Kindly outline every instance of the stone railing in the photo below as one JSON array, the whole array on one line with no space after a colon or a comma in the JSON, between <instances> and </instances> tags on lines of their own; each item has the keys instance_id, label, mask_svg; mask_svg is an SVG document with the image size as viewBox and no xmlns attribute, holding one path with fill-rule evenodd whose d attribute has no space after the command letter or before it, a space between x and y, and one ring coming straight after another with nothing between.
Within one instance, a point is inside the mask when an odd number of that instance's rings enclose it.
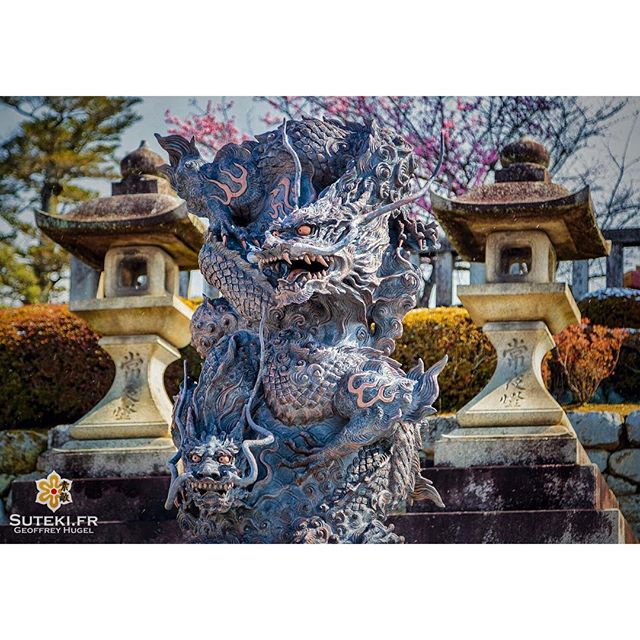
<instances>
[{"instance_id":1,"label":"stone railing","mask_svg":"<svg viewBox=\"0 0 640 640\"><path fill-rule=\"evenodd\" d=\"M625 417L619 413L596 411L592 412L569 412L568 416L577 434L591 461L598 466L617 498L622 512L636 535L640 537L640 411L634 411ZM423 451L429 465L433 459L434 445L439 438L458 427L456 419L454 415L439 415L427 419L423 427Z\"/></svg>"}]
</instances>

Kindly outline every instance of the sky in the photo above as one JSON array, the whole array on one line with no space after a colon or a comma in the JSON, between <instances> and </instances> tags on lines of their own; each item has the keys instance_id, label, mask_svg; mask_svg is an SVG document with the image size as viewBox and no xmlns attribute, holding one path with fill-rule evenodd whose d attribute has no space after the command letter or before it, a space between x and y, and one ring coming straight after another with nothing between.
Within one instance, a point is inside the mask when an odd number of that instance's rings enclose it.
<instances>
[{"instance_id":1,"label":"sky","mask_svg":"<svg viewBox=\"0 0 640 640\"><path fill-rule=\"evenodd\" d=\"M165 153L158 144L154 136L155 132L166 134L168 129L163 116L168 108L175 115L185 117L197 110L193 102L204 108L209 99L216 101L221 97L170 97L146 96L136 108L142 118L123 133L120 158L138 147L141 141L145 140L150 147L164 157ZM264 131L267 127L260 119L269 110L263 103L257 102L252 96L224 97L234 102L231 112L235 115L238 128L252 135ZM613 124L606 139L597 140L592 147L581 152L580 163L588 165L599 162L607 156L607 147L614 152L619 152L625 143L631 120L623 117ZM8 108L0 106L0 140L8 136L19 125L20 117ZM101 195L110 195L110 183L106 180L87 180L85 185L95 190ZM630 157L640 156L640 124L635 128L630 148ZM625 252L626 268L631 268L640 262L640 249ZM202 278L198 272L194 272L190 294L198 296L202 289ZM640 98L632 98L627 109L627 115L640 108ZM460 284L466 282L468 275L464 272L455 272ZM634 168L640 189L640 164ZM591 284L591 288L605 285L599 279ZM559 276L563 279L568 279L568 272L560 271ZM587 104L592 98L586 97L582 99ZM640 226L640 212L638 223L633 226Z\"/></svg>"}]
</instances>

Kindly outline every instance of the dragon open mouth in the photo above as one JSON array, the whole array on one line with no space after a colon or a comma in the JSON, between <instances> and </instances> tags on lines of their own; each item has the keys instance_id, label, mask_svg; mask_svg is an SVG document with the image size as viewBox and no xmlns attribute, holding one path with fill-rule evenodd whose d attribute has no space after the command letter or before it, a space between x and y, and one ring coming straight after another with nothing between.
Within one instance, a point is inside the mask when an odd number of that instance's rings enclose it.
<instances>
[{"instance_id":1,"label":"dragon open mouth","mask_svg":"<svg viewBox=\"0 0 640 640\"><path fill-rule=\"evenodd\" d=\"M217 482L212 480L207 480L191 479L189 483L190 488L201 495L211 492L215 492L223 496L227 494L232 489L233 485L232 483Z\"/></svg>"},{"instance_id":2,"label":"dragon open mouth","mask_svg":"<svg viewBox=\"0 0 640 640\"><path fill-rule=\"evenodd\" d=\"M336 259L332 256L325 256L310 254L305 254L299 257L292 258L289 253L285 252L280 257L267 256L260 259L260 266L263 271L268 268L274 272L282 284L291 288L300 288L310 281L324 279L334 267Z\"/></svg>"}]
</instances>

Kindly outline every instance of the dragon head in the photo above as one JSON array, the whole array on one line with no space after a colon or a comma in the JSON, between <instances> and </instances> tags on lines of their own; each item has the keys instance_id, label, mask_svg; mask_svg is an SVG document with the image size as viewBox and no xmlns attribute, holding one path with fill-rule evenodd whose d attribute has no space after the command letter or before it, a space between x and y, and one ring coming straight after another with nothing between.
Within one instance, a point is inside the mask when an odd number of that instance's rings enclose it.
<instances>
[{"instance_id":1,"label":"dragon head","mask_svg":"<svg viewBox=\"0 0 640 640\"><path fill-rule=\"evenodd\" d=\"M192 503L199 509L224 513L241 502L247 490L236 484L236 480L247 474L249 465L239 455L240 445L231 436L204 435L204 438L187 437L181 447L181 455L184 471L187 478L182 489L187 503Z\"/></svg>"},{"instance_id":2,"label":"dragon head","mask_svg":"<svg viewBox=\"0 0 640 640\"><path fill-rule=\"evenodd\" d=\"M254 253L255 260L276 288L275 302L280 306L304 303L315 294L351 295L367 304L379 283L384 256L390 242L390 218L393 213L396 223L406 219L404 207L424 196L439 170L442 159L442 141L440 160L427 185L410 196L409 191L415 167L415 159L410 148L401 138L371 122L371 136L364 143L366 148L357 162L352 163L346 173L323 191L313 203L296 207L267 231L261 248ZM301 163L288 139L286 123L282 127L283 143L293 157L296 170L294 185L295 200L300 204ZM408 224L408 231L413 226L417 235L422 240L427 236L419 224ZM403 242L408 235L400 233L397 241Z\"/></svg>"},{"instance_id":3,"label":"dragon head","mask_svg":"<svg viewBox=\"0 0 640 640\"><path fill-rule=\"evenodd\" d=\"M354 293L359 296L366 290L375 286L384 251L389 241L387 220L377 219L367 223L355 208L342 205L332 199L321 199L313 203L293 211L266 233L265 241L256 256L259 266L276 286L276 302L280 305L304 303L315 294Z\"/></svg>"},{"instance_id":4,"label":"dragon head","mask_svg":"<svg viewBox=\"0 0 640 640\"><path fill-rule=\"evenodd\" d=\"M198 416L193 399L199 386L188 378L185 362L184 379L174 406L172 426L172 435L178 451L168 462L172 478L165 506L168 510L175 502L178 494L182 494L186 504L211 511L224 512L235 506L239 506L251 487L258 478L257 450L273 443L273 435L254 422L250 415L251 397L247 402L241 417L228 429L197 428ZM251 440L245 436L249 426L263 437ZM182 472L178 473L178 461L182 462ZM230 339L229 345L236 344ZM235 348L227 351L235 352Z\"/></svg>"}]
</instances>

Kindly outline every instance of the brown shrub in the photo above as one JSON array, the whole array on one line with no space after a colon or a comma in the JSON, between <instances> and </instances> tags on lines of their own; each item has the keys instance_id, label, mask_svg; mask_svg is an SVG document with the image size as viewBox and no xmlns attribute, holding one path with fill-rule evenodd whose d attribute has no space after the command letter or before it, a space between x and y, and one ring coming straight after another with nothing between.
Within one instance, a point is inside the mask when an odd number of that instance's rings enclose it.
<instances>
[{"instance_id":1,"label":"brown shrub","mask_svg":"<svg viewBox=\"0 0 640 640\"><path fill-rule=\"evenodd\" d=\"M556 348L546 356L543 366L543 375L553 394L560 397L565 389L571 392L575 401L583 404L590 400L603 380L612 374L617 364L621 346L629 332L622 329L615 329L591 323L589 319L584 318L581 324L570 325L554 337Z\"/></svg>"},{"instance_id":2,"label":"brown shrub","mask_svg":"<svg viewBox=\"0 0 640 640\"><path fill-rule=\"evenodd\" d=\"M0 310L0 369L2 376L0 387L0 428L43 427L75 421L95 405L106 393L114 377L114 366L110 357L98 344L98 337L85 322L72 314L62 305L31 305Z\"/></svg>"}]
</instances>

